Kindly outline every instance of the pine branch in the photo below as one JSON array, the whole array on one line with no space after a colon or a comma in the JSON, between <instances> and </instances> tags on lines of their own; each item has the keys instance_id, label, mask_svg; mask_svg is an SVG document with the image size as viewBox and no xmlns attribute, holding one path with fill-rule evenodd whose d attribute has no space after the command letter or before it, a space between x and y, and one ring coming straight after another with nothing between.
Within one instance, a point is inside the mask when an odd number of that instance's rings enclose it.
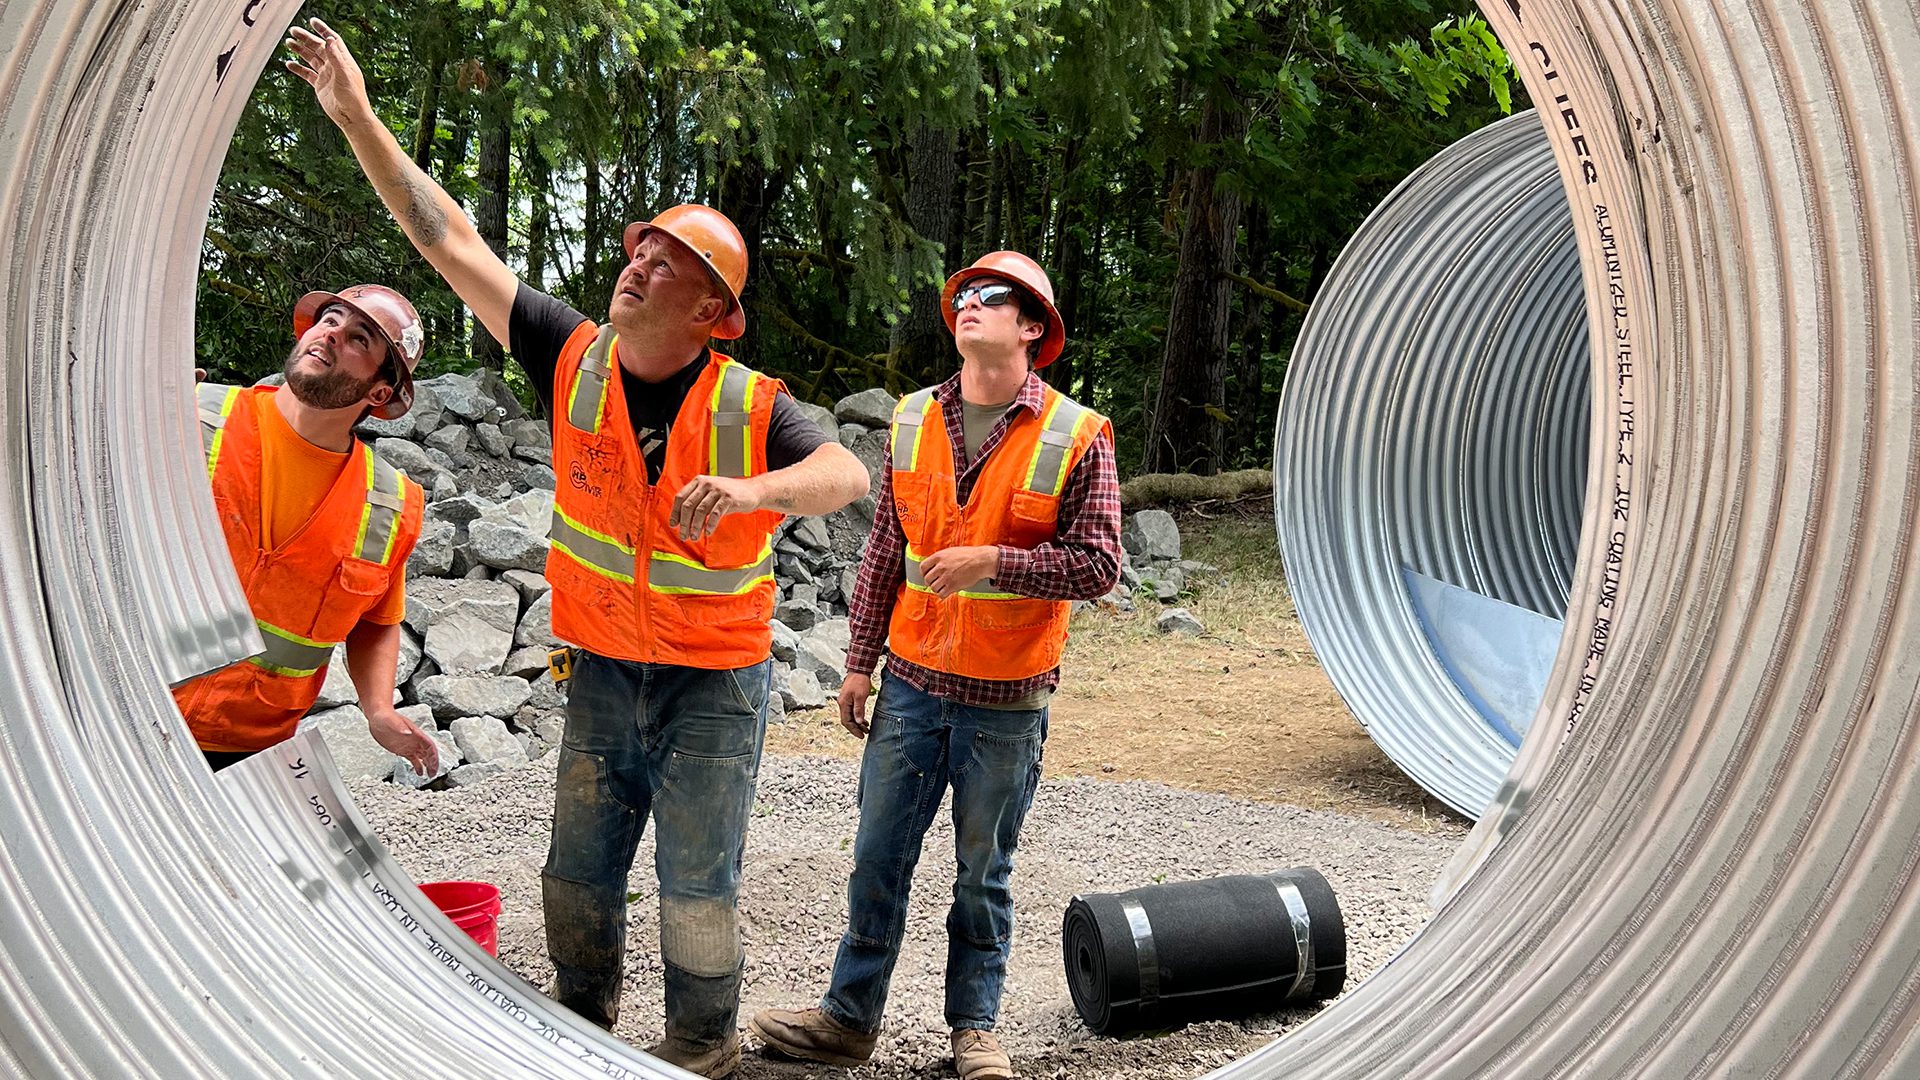
<instances>
[{"instance_id":1,"label":"pine branch","mask_svg":"<svg viewBox=\"0 0 1920 1080\"><path fill-rule=\"evenodd\" d=\"M1260 282L1244 275L1224 270L1222 276L1243 286L1258 295L1298 312L1304 313L1309 310L1309 304L1294 297L1278 289Z\"/></svg>"}]
</instances>

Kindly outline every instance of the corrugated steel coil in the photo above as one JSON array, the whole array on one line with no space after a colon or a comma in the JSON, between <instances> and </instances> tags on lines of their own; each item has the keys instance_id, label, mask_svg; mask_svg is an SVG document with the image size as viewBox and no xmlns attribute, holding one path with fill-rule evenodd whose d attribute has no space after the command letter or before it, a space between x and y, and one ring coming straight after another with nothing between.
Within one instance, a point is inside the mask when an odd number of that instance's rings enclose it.
<instances>
[{"instance_id":1,"label":"corrugated steel coil","mask_svg":"<svg viewBox=\"0 0 1920 1080\"><path fill-rule=\"evenodd\" d=\"M1486 9L1540 104L1572 209L1594 339L1586 494L1561 651L1495 812L1482 817L1435 920L1379 973L1282 1041L1216 1073L1225 1078L1920 1076L1919 768L1920 603L1910 565L1920 499L1919 199L1920 13L1908 4L1498 3ZM207 779L164 692L169 681L244 653L253 645L201 483L185 371L199 234L221 149L293 6L7 0L0 13L0 251L0 451L7 465L0 524L0 1075L28 1077L373 1077L406 1074L416 1061L447 1077L680 1075L550 1010L428 912L364 832L318 756L289 745L231 786Z\"/></svg>"},{"instance_id":2,"label":"corrugated steel coil","mask_svg":"<svg viewBox=\"0 0 1920 1080\"><path fill-rule=\"evenodd\" d=\"M1315 300L1291 357L1288 384L1276 427L1275 508L1288 580L1301 620L1330 678L1373 739L1408 774L1447 804L1472 817L1492 802L1536 709L1560 638L1586 480L1589 365L1584 289L1570 212L1546 133L1530 111L1484 128L1437 155L1396 188L1348 243Z\"/></svg>"}]
</instances>

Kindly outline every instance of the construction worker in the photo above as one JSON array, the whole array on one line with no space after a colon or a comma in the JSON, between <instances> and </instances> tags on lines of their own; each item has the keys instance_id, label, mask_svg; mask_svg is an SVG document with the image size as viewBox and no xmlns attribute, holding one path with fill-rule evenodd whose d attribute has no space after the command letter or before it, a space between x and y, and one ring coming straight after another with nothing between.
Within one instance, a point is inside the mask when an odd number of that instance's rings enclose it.
<instances>
[{"instance_id":1,"label":"construction worker","mask_svg":"<svg viewBox=\"0 0 1920 1080\"><path fill-rule=\"evenodd\" d=\"M393 705L407 560L421 529L422 489L356 439L352 428L369 414L391 419L412 407L412 374L424 347L420 320L406 297L381 285L358 285L338 293L310 292L297 302L292 319L297 341L284 366L285 386L243 388L200 383L197 392L203 442L216 510L265 647L258 655L188 681L174 689L175 700L208 762L217 771L290 736L323 687L334 646L344 641L348 668L373 739L426 776L437 772L438 744Z\"/></svg>"},{"instance_id":2,"label":"construction worker","mask_svg":"<svg viewBox=\"0 0 1920 1080\"><path fill-rule=\"evenodd\" d=\"M452 199L415 166L371 109L358 68L336 32L317 20L291 31L292 70L309 82L412 242L525 370L552 418L557 487L548 563L555 633L575 647L543 894L555 999L610 1029L617 1019L621 991L629 872L649 811L655 822L667 1036L651 1053L705 1077L727 1076L739 1065L738 998L743 957L736 915L739 869L764 737L775 588L770 540L783 515L829 514L867 492L866 467L809 421L783 386L710 349L709 339L738 339L746 325L739 295L748 272L744 240L728 218L705 206L681 205L624 228L626 265L616 282L605 327L520 281L483 241Z\"/></svg>"},{"instance_id":3,"label":"construction worker","mask_svg":"<svg viewBox=\"0 0 1920 1080\"><path fill-rule=\"evenodd\" d=\"M839 706L842 725L867 741L861 771L855 865L848 888L849 915L828 990L817 1008L762 1010L750 1025L771 1052L845 1067L865 1062L873 1051L905 925L909 886L926 831L950 785L958 866L949 916L945 1011L957 1073L966 1080L1004 1080L1014 1073L994 1034L1012 932L1011 858L1040 776L1050 694L1056 689L1072 599L1101 597L1113 587L1121 570L1120 503L1109 421L1050 388L1033 372L1058 357L1066 334L1047 275L1031 258L997 251L947 279L941 306L963 362L957 377L906 396L895 409L877 513L850 607L851 641ZM866 701L884 644L887 675L869 721Z\"/></svg>"}]
</instances>

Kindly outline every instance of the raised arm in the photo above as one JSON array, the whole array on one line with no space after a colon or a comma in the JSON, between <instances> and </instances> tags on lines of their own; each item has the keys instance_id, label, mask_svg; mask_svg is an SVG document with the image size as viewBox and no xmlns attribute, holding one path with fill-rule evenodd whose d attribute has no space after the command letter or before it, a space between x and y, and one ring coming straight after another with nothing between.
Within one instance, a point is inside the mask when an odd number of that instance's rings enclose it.
<instances>
[{"instance_id":1,"label":"raised arm","mask_svg":"<svg viewBox=\"0 0 1920 1080\"><path fill-rule=\"evenodd\" d=\"M456 202L409 158L372 108L360 68L337 32L315 17L306 28L290 27L287 45L300 59L285 61L288 69L312 86L319 104L347 138L363 171L412 243L499 342L508 342L510 315L518 284L517 276L487 245Z\"/></svg>"}]
</instances>

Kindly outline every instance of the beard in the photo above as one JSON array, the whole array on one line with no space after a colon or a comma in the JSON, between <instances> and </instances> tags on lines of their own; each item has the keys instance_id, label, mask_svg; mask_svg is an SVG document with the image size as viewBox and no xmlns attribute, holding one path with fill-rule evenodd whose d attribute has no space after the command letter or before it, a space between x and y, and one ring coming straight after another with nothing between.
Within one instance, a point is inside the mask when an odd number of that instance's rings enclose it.
<instances>
[{"instance_id":1,"label":"beard","mask_svg":"<svg viewBox=\"0 0 1920 1080\"><path fill-rule=\"evenodd\" d=\"M345 408L360 402L380 379L376 377L357 379L349 372L337 367L318 374L308 374L296 369L303 350L296 346L284 365L285 387L303 404L311 408L328 410Z\"/></svg>"}]
</instances>

